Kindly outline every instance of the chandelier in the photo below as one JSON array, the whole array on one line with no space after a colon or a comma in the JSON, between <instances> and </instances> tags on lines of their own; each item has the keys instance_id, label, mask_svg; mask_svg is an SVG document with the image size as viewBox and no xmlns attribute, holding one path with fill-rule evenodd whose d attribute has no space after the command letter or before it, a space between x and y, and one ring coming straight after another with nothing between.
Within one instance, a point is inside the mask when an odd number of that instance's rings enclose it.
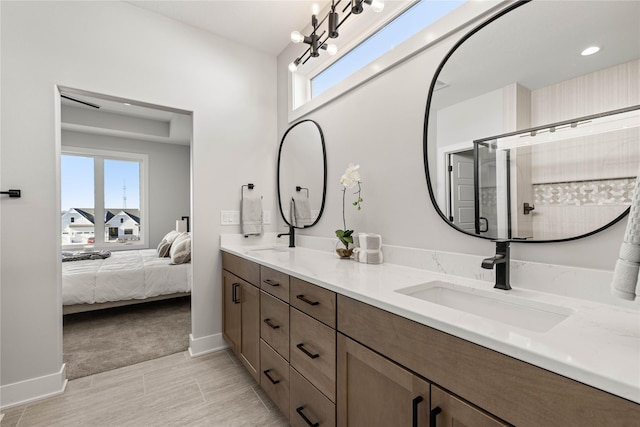
<instances>
[{"instance_id":1,"label":"chandelier","mask_svg":"<svg viewBox=\"0 0 640 427\"><path fill-rule=\"evenodd\" d=\"M368 5L376 12L380 12L384 7L383 0L352 0L346 1L346 6L342 9L341 13L348 12L341 21L335 7L339 6L342 0L333 0L328 13L319 21L317 15L318 14L317 5L314 5L311 20L312 31L309 36L305 36L296 30L291 33L291 41L294 43L304 43L310 46L305 51L305 52L289 64L289 70L294 73L300 65L305 63L311 58L319 57L319 50L326 50L329 55L335 55L337 52L337 45L328 43L328 39L336 39L339 35L338 29L350 16L361 14L364 9L364 5ZM326 29L320 33L320 27L327 21Z\"/></svg>"}]
</instances>

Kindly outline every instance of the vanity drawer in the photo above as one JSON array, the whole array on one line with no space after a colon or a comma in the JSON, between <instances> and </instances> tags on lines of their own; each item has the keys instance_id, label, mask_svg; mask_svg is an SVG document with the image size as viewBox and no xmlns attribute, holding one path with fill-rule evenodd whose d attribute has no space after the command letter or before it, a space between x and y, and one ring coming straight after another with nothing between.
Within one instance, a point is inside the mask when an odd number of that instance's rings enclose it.
<instances>
[{"instance_id":1,"label":"vanity drawer","mask_svg":"<svg viewBox=\"0 0 640 427\"><path fill-rule=\"evenodd\" d=\"M336 293L310 283L301 280L291 276L290 281L291 290L290 295L290 304L294 307L330 326L335 329L336 323Z\"/></svg>"},{"instance_id":2,"label":"vanity drawer","mask_svg":"<svg viewBox=\"0 0 640 427\"><path fill-rule=\"evenodd\" d=\"M320 427L332 427L336 425L336 408L334 403L333 403L292 367L290 370L290 404L289 421L291 426L296 427L308 427L311 425L317 425Z\"/></svg>"},{"instance_id":3,"label":"vanity drawer","mask_svg":"<svg viewBox=\"0 0 640 427\"><path fill-rule=\"evenodd\" d=\"M224 269L247 281L255 286L259 286L260 272L260 265L227 252L222 252L222 261Z\"/></svg>"},{"instance_id":4,"label":"vanity drawer","mask_svg":"<svg viewBox=\"0 0 640 427\"><path fill-rule=\"evenodd\" d=\"M289 406L290 374L288 362L272 349L265 341L261 340L261 371L260 384L264 390L274 402L285 416L289 416Z\"/></svg>"},{"instance_id":5,"label":"vanity drawer","mask_svg":"<svg viewBox=\"0 0 640 427\"><path fill-rule=\"evenodd\" d=\"M289 275L264 266L260 266L260 285L261 289L277 297L286 302L289 302Z\"/></svg>"},{"instance_id":6,"label":"vanity drawer","mask_svg":"<svg viewBox=\"0 0 640 427\"><path fill-rule=\"evenodd\" d=\"M292 366L332 401L335 402L336 346L336 330L291 307L290 314L290 362Z\"/></svg>"},{"instance_id":7,"label":"vanity drawer","mask_svg":"<svg viewBox=\"0 0 640 427\"><path fill-rule=\"evenodd\" d=\"M261 338L283 357L284 359L289 360L289 305L266 293L267 292L261 291Z\"/></svg>"}]
</instances>

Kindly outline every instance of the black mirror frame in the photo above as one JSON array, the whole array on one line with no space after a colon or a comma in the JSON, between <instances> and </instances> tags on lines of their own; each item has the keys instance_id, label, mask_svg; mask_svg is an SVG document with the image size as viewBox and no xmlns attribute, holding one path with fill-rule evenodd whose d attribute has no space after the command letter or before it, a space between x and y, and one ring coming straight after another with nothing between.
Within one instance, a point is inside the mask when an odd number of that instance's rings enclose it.
<instances>
[{"instance_id":1,"label":"black mirror frame","mask_svg":"<svg viewBox=\"0 0 640 427\"><path fill-rule=\"evenodd\" d=\"M286 225L298 229L309 228L317 224L323 214L326 199L327 179L327 162L326 149L324 135L320 126L316 121L309 119L305 119L291 125L283 135L278 152L276 179L278 202L278 207L282 218ZM315 220L312 224L301 227L292 226L285 217L282 204L280 189L280 179L281 157L283 145L288 134L294 127L306 122L311 122L316 126L320 135L320 140L322 149L323 161L323 185L321 207Z\"/></svg>"},{"instance_id":2,"label":"black mirror frame","mask_svg":"<svg viewBox=\"0 0 640 427\"><path fill-rule=\"evenodd\" d=\"M495 238L474 234L463 230L457 227L447 218L438 205L431 181L428 158L428 150L427 146L428 142L429 116L430 109L436 83L439 76L446 63L459 47L472 36L482 29L501 17L517 8L523 6L533 0L519 0L481 23L466 34L455 44L445 56L434 73L429 89L425 112L423 130L423 157L425 173L430 199L436 211L443 221L451 227L459 232L470 236L487 240L495 240ZM612 226L623 219L630 212L630 206L616 218L610 222L603 226L590 232L580 235L567 238L546 240L504 239L508 241L519 243L544 243L563 242L575 240L587 237L600 232Z\"/></svg>"}]
</instances>

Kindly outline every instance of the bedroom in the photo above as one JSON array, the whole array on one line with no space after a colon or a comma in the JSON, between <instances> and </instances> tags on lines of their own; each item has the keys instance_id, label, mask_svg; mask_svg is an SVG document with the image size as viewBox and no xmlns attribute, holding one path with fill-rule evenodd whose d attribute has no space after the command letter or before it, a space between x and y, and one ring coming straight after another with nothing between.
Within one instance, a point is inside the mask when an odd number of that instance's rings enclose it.
<instances>
[{"instance_id":1,"label":"bedroom","mask_svg":"<svg viewBox=\"0 0 640 427\"><path fill-rule=\"evenodd\" d=\"M190 214L190 166L191 116L180 111L137 105L133 100L115 100L66 89L61 94L62 153L61 158L62 301L64 318L63 349L68 379L77 378L179 350L185 350L188 344L189 298L191 286L191 263L185 258L171 257L168 249L161 253L155 249L171 229L186 232ZM135 335L146 336L146 352L135 351ZM147 316L171 317L174 322L147 328L161 320L151 318L144 322L145 312ZM140 306L134 304L166 300L162 303ZM90 342L85 337L100 336L98 341ZM117 330L111 327L116 324L122 325ZM171 329L167 325L176 325L175 332ZM106 218L102 224L97 219Z\"/></svg>"}]
</instances>

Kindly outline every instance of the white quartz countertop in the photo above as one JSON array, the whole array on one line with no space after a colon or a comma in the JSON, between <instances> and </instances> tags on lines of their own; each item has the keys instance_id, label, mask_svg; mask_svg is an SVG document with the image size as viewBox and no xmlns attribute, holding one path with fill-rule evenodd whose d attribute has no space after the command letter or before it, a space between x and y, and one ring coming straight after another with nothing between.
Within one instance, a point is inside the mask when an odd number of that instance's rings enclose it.
<instances>
[{"instance_id":1,"label":"white quartz countertop","mask_svg":"<svg viewBox=\"0 0 640 427\"><path fill-rule=\"evenodd\" d=\"M391 264L371 265L338 258L335 254L299 247L295 248L279 247L273 249L222 243L221 250L236 255L401 316L608 392L640 404L640 311L523 289L513 285L512 291L493 290L493 283ZM509 298L524 298L530 301L562 307L572 314L546 332L537 332L497 320L493 320L396 292L397 290L431 281L451 282L457 287L470 287L491 293L508 294Z\"/></svg>"}]
</instances>

